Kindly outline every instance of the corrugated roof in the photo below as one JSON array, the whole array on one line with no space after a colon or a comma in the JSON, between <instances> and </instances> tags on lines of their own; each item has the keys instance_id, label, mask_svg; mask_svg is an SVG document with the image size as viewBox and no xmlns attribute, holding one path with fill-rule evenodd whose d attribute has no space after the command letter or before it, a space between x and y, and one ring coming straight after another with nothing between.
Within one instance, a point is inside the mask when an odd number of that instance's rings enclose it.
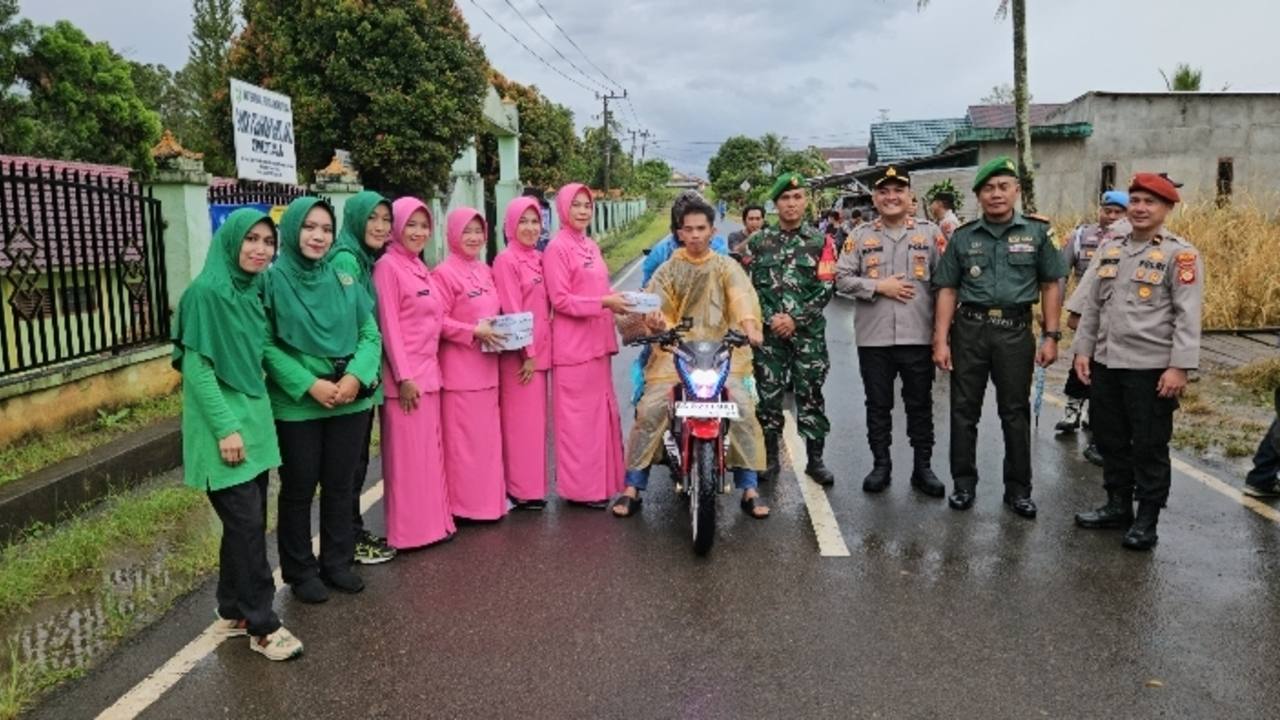
<instances>
[{"instance_id":1,"label":"corrugated roof","mask_svg":"<svg viewBox=\"0 0 1280 720\"><path fill-rule=\"evenodd\" d=\"M878 165L932 155L937 147L955 130L969 127L969 120L965 118L948 118L942 119L879 122L871 124L870 161L871 165Z\"/></svg>"},{"instance_id":2,"label":"corrugated roof","mask_svg":"<svg viewBox=\"0 0 1280 720\"><path fill-rule=\"evenodd\" d=\"M1015 123L1015 113L1013 104L998 104L994 105L973 105L968 107L967 116L970 125L975 128L1012 128ZM1033 103L1029 106L1030 122L1033 125L1043 124L1050 115L1065 106L1064 104Z\"/></svg>"}]
</instances>

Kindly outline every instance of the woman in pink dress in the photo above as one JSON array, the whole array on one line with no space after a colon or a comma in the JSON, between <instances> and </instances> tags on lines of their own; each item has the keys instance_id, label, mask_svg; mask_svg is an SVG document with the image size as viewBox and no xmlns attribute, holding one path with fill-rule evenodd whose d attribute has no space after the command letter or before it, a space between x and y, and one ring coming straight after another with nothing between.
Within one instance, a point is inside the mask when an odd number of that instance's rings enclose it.
<instances>
[{"instance_id":1,"label":"woman in pink dress","mask_svg":"<svg viewBox=\"0 0 1280 720\"><path fill-rule=\"evenodd\" d=\"M545 284L554 312L552 323L552 371L557 494L572 502L603 508L610 497L623 489L624 466L619 411L611 371L611 357L619 351L612 315L628 312L624 298L611 290L607 266L596 243L585 234L594 210L590 190L583 184L569 184L559 191L556 202L561 227L548 245L543 258Z\"/></svg>"},{"instance_id":2,"label":"woman in pink dress","mask_svg":"<svg viewBox=\"0 0 1280 720\"><path fill-rule=\"evenodd\" d=\"M441 383L437 353L444 315L442 302L421 255L432 234L432 218L426 205L417 198L407 197L394 201L392 239L385 254L377 261L373 274L383 339L383 384L387 401L381 414L381 446L388 544L398 549L417 548L450 539L455 531L446 489L441 436Z\"/></svg>"},{"instance_id":3,"label":"woman in pink dress","mask_svg":"<svg viewBox=\"0 0 1280 720\"><path fill-rule=\"evenodd\" d=\"M483 257L489 232L483 216L474 208L460 207L447 214L446 231L449 254L432 272L445 312L440 357L443 388L442 404L444 459L451 511L455 518L471 521L497 521L505 515L508 505L506 495L500 429L498 352L485 352L499 348L503 337L492 328L489 320L502 312L493 276Z\"/></svg>"},{"instance_id":4,"label":"woman in pink dress","mask_svg":"<svg viewBox=\"0 0 1280 720\"><path fill-rule=\"evenodd\" d=\"M518 509L543 510L548 489L547 441L547 372L551 366L550 308L543 277L541 253L535 248L541 232L541 213L537 199L521 196L507 206L504 228L507 247L494 261L493 272L503 314L528 312L533 314L534 335L532 344L518 351L504 352L499 357L500 403L507 494Z\"/></svg>"}]
</instances>

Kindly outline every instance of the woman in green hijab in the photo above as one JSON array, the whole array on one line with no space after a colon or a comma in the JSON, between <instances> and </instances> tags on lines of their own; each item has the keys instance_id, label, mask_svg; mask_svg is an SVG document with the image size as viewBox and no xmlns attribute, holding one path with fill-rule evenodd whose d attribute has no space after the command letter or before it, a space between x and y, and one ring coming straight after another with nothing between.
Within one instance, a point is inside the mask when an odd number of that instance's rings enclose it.
<instances>
[{"instance_id":1,"label":"woman in green hijab","mask_svg":"<svg viewBox=\"0 0 1280 720\"><path fill-rule=\"evenodd\" d=\"M377 300L372 279L373 265L382 253L389 239L392 225L392 207L390 201L375 191L364 191L349 198L344 206L341 227L330 263L339 272L351 276L366 293L376 312ZM361 446L362 454L352 480L352 517L355 542L354 558L357 563L370 565L383 563L395 558L396 550L388 545L385 538L375 536L364 527L359 498L363 489L369 458L369 449L373 424L371 411L366 437ZM383 392L380 386L373 395L373 406L378 409L383 403Z\"/></svg>"},{"instance_id":2,"label":"woman in green hijab","mask_svg":"<svg viewBox=\"0 0 1280 720\"><path fill-rule=\"evenodd\" d=\"M262 366L267 337L266 317L260 295L259 275L268 267L276 248L275 225L263 212L242 208L230 214L215 236L203 269L182 296L173 331L173 366L182 374L184 483L206 492L223 525L217 598L218 632L225 637L250 635L250 648L273 660L286 660L302 653L302 644L284 628L271 607L276 590L266 555L265 535L268 471L281 463Z\"/></svg>"},{"instance_id":3,"label":"woman in green hijab","mask_svg":"<svg viewBox=\"0 0 1280 720\"><path fill-rule=\"evenodd\" d=\"M352 479L361 458L360 442L365 438L381 361L381 340L368 295L353 276L335 269L330 261L334 238L334 214L329 205L317 197L302 197L290 203L280 222L280 255L265 276L264 301L269 327L269 341L264 355L268 387L281 453L278 541L283 579L302 602L317 603L328 600L328 587L353 594L364 589L363 581L351 569L354 546L351 512ZM311 510L317 484L320 488L320 556L318 562L311 549Z\"/></svg>"}]
</instances>

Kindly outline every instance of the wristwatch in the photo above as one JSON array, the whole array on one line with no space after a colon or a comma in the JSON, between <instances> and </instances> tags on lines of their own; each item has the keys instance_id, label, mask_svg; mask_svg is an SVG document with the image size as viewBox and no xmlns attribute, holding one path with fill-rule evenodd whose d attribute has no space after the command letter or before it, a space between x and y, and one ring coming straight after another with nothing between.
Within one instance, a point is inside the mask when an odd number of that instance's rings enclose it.
<instances>
[{"instance_id":1,"label":"wristwatch","mask_svg":"<svg viewBox=\"0 0 1280 720\"><path fill-rule=\"evenodd\" d=\"M1056 342L1060 341L1062 337L1061 331L1043 331L1042 336L1052 339Z\"/></svg>"}]
</instances>

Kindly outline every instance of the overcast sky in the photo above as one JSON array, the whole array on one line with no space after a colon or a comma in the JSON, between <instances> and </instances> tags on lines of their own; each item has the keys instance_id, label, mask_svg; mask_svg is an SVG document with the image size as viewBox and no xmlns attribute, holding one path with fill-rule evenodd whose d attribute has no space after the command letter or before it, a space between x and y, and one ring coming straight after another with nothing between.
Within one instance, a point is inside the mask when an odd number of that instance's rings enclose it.
<instances>
[{"instance_id":1,"label":"overcast sky","mask_svg":"<svg viewBox=\"0 0 1280 720\"><path fill-rule=\"evenodd\" d=\"M1010 21L993 18L997 0L933 0L929 9L917 13L915 0L459 0L459 5L494 66L514 80L539 86L547 96L573 109L578 126L599 123L600 105L591 92L621 84L632 102L614 104L625 127L650 130L658 144L649 150L683 170L700 173L721 139L736 134L759 135L772 130L788 138L793 146L866 144L869 125L884 108L894 120L960 116L994 86L1013 80ZM1205 89L1280 91L1280 45L1273 38L1280 21L1280 3L1264 0L1220 0L1190 3L1150 0L1033 0L1029 1L1029 69L1032 94L1037 102L1065 102L1089 90L1163 90L1160 72L1183 60L1203 69ZM190 3L180 0L20 0L23 15L42 23L65 17L134 60L182 66L191 22ZM564 79L525 50L477 8L483 8L545 60L592 91ZM520 20L517 11L591 79L584 78ZM586 58L559 34L552 17L585 52Z\"/></svg>"}]
</instances>

